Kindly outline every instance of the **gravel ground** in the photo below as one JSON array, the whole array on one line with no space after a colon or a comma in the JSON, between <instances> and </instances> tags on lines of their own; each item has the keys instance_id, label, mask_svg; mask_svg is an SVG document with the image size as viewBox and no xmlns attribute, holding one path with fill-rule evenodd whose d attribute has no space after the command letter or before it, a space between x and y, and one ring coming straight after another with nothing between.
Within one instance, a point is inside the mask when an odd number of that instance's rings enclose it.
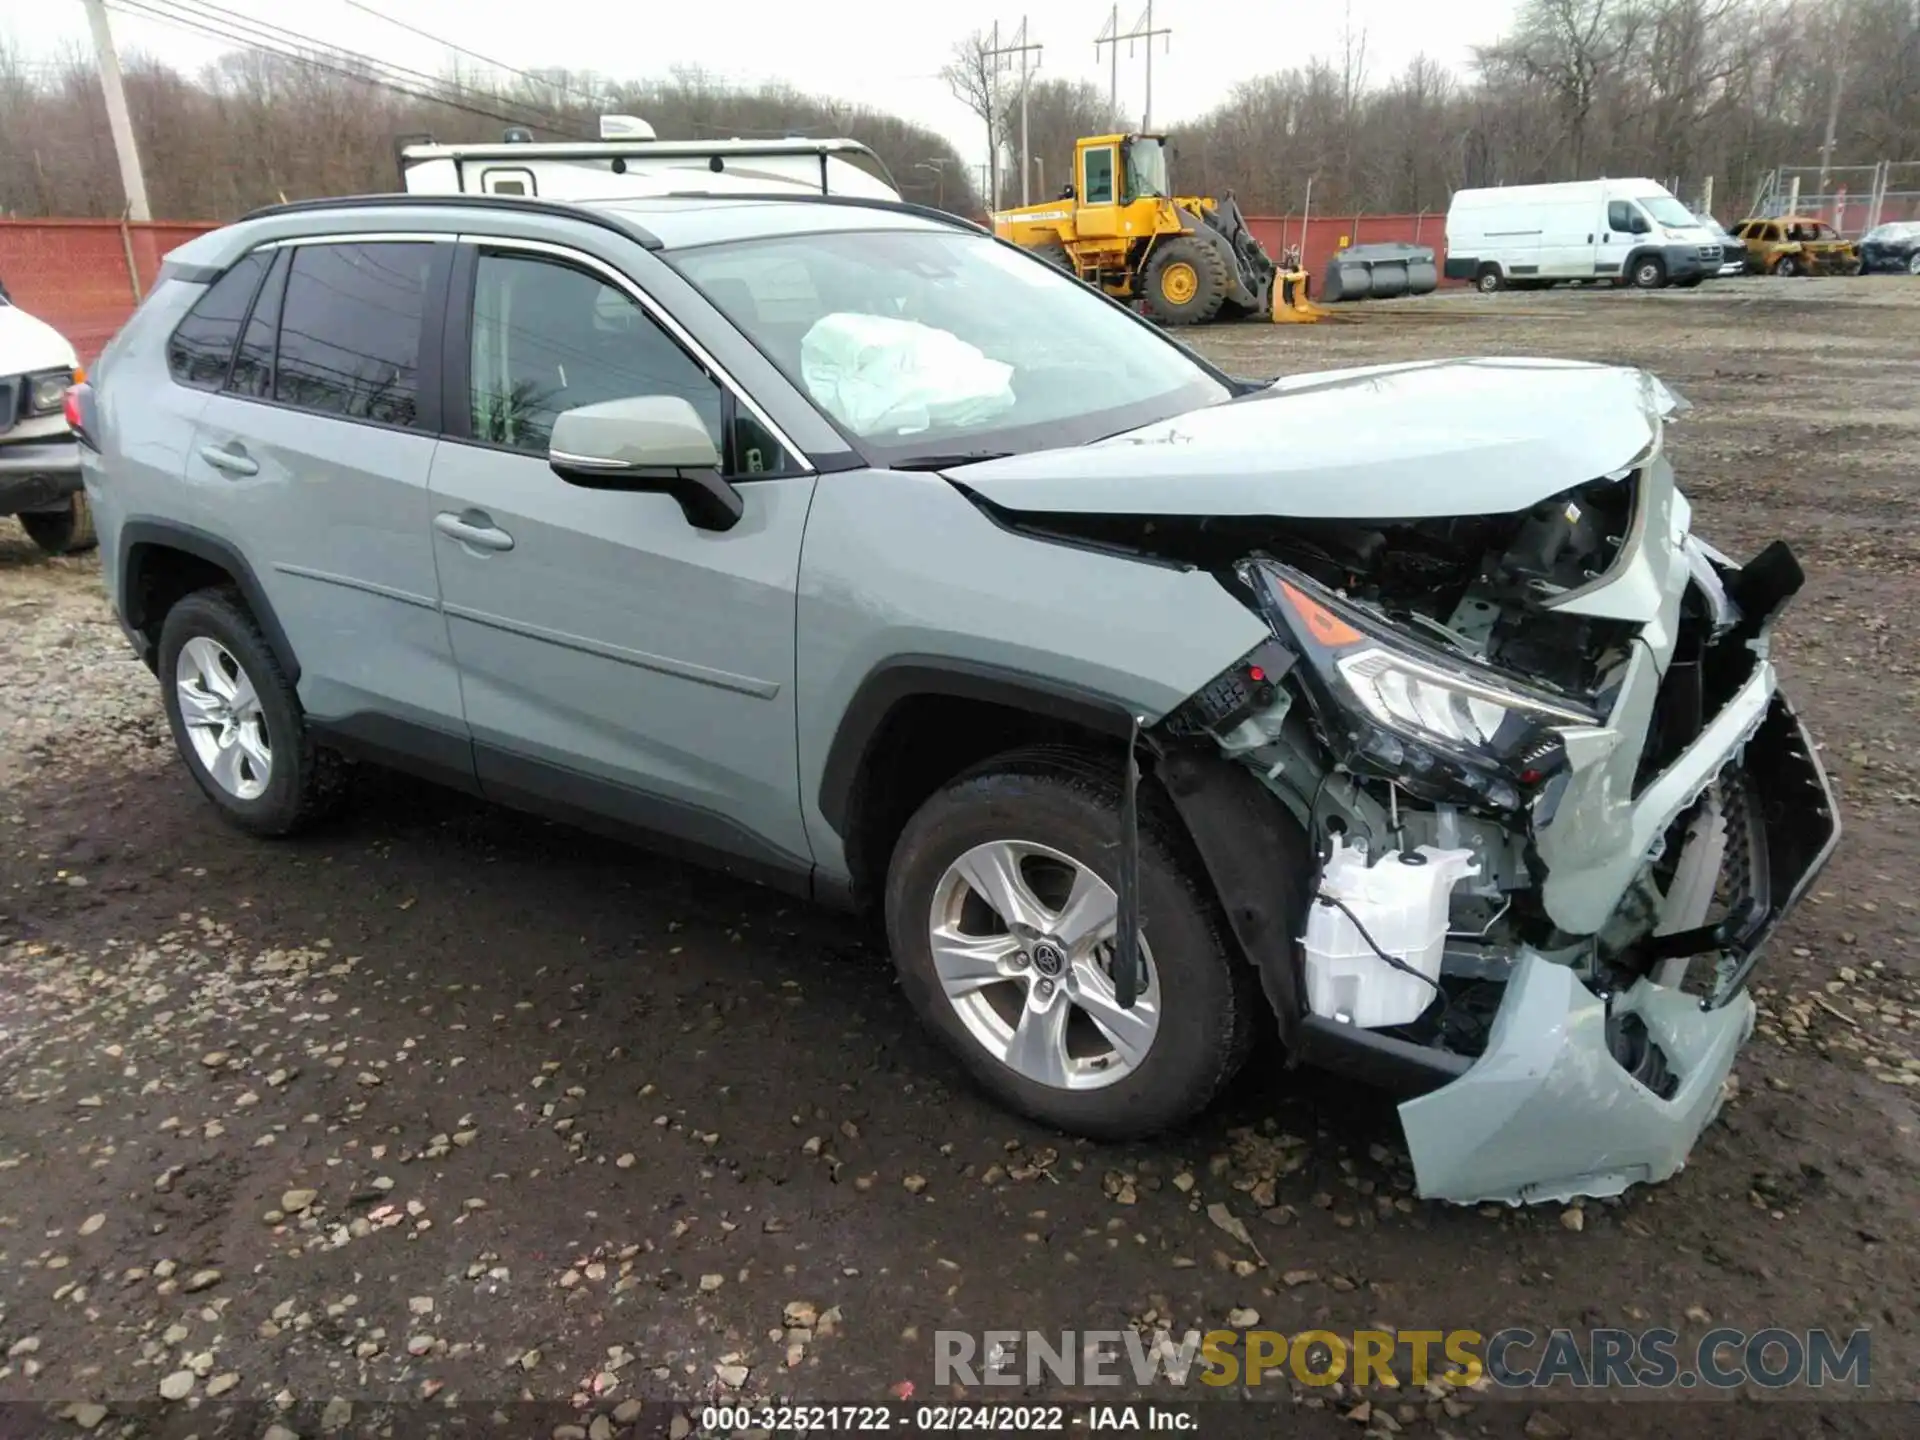
<instances>
[{"instance_id":1,"label":"gravel ground","mask_svg":"<svg viewBox=\"0 0 1920 1440\"><path fill-rule=\"evenodd\" d=\"M849 922L615 845L374 773L336 826L302 841L260 845L223 829L173 758L151 676L129 656L101 594L96 557L51 562L0 521L0 1400L70 1407L49 1433L110 1432L169 1417L205 1436L220 1405L246 1401L249 1432L310 1433L347 1415L271 1408L332 1399L455 1415L461 1402L548 1402L584 1436L687 1424L619 1404L790 1395L845 1403L931 1395L934 1330L1166 1327L1383 1328L1871 1328L1876 1398L1916 1395L1915 984L1916 525L1920 286L1895 281L1726 281L1693 293L1451 297L1376 305L1355 324L1214 330L1196 342L1240 371L1267 372L1466 352L1559 354L1648 364L1697 405L1671 441L1705 533L1738 554L1784 534L1811 574L1780 641L1784 667L1843 793L1848 833L1837 861L1760 972L1761 1029L1739 1066L1737 1094L1678 1178L1613 1202L1515 1212L1416 1203L1390 1106L1369 1093L1259 1065L1206 1124L1175 1141L1106 1149L1064 1140L990 1109L914 1025L870 936ZM1672 1404L1539 1403L1495 1394L1305 1387L1278 1381L1211 1406L1201 1433L1605 1435L1670 1433ZM1700 1434L1912 1434L1904 1407L1785 1400L1688 1408L1683 1423ZM530 1409L485 1433L550 1433Z\"/></svg>"}]
</instances>

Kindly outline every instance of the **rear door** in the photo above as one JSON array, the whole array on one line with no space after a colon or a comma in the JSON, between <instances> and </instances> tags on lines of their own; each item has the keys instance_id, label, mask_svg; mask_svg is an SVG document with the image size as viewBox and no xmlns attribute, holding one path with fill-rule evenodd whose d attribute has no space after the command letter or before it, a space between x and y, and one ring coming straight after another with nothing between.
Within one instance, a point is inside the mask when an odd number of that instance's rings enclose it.
<instances>
[{"instance_id":1,"label":"rear door","mask_svg":"<svg viewBox=\"0 0 1920 1440\"><path fill-rule=\"evenodd\" d=\"M551 245L483 239L464 249L450 314L448 437L433 460L430 487L438 576L483 790L499 799L564 815L602 815L679 841L708 861L743 862L750 872L804 874L812 864L799 806L793 678L798 557L815 479L631 278L597 258ZM550 469L546 451L555 417L579 405L637 395L682 396L706 419L746 505L742 520L724 533L694 528L671 496L572 484Z\"/></svg>"},{"instance_id":2,"label":"rear door","mask_svg":"<svg viewBox=\"0 0 1920 1440\"><path fill-rule=\"evenodd\" d=\"M256 253L270 268L218 390L201 413L185 477L226 533L238 535L300 664L299 695L312 721L348 735L359 733L412 755L446 780L471 785L471 765L449 639L438 609L427 486L439 423L439 311L451 270L454 238L364 236L294 240Z\"/></svg>"}]
</instances>

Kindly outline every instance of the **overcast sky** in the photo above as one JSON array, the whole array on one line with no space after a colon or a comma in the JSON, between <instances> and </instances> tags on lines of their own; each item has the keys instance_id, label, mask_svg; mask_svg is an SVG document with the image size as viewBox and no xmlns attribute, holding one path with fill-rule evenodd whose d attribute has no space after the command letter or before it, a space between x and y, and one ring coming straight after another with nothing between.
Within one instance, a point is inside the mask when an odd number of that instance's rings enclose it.
<instances>
[{"instance_id":1,"label":"overcast sky","mask_svg":"<svg viewBox=\"0 0 1920 1440\"><path fill-rule=\"evenodd\" d=\"M999 21L1004 42L1022 22L1018 0L839 0L798 4L764 0L710 0L704 4L583 0L372 0L372 7L416 28L515 67L592 69L613 78L659 77L675 66L699 66L718 77L744 84L772 80L888 110L943 133L971 163L986 158L982 128L937 78L955 40ZM1217 102L1233 82L1340 51L1343 13L1340 1L1311 7L1268 0L1154 0L1152 25L1172 31L1154 43L1152 116L1157 127L1198 114ZM1512 14L1513 0L1449 9L1409 0L1351 0L1351 26L1366 32L1368 77L1384 81L1418 53L1463 70L1472 46L1496 38ZM189 9L223 9L406 67L436 73L456 57L443 47L340 0L190 0ZM1093 45L1112 8L1101 0L1035 0L1025 9L1029 40L1042 45L1039 74L1109 83L1111 63ZM141 50L190 71L233 46L129 10L113 10L112 27L122 56ZM37 59L65 45L91 46L81 0L41 0L34 6L8 4L0 30ZM1138 122L1144 91L1144 44L1136 43L1131 57L1120 47L1120 100ZM1131 0L1119 10L1122 31L1136 29L1146 0Z\"/></svg>"}]
</instances>

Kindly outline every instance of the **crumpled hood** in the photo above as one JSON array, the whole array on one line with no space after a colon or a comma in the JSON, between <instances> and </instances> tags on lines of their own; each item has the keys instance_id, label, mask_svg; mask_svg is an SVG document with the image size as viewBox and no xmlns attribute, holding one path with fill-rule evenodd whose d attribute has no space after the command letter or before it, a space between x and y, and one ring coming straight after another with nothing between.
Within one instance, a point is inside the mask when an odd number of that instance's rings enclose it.
<instances>
[{"instance_id":1,"label":"crumpled hood","mask_svg":"<svg viewBox=\"0 0 1920 1440\"><path fill-rule=\"evenodd\" d=\"M1656 446L1663 417L1687 407L1657 379L1637 369L1531 358L1465 358L1352 368L1288 377L1242 399L1192 412L1083 446L1033 452L956 469L953 480L995 505L1012 511L1387 520L1517 512L1580 483L1629 467Z\"/></svg>"}]
</instances>

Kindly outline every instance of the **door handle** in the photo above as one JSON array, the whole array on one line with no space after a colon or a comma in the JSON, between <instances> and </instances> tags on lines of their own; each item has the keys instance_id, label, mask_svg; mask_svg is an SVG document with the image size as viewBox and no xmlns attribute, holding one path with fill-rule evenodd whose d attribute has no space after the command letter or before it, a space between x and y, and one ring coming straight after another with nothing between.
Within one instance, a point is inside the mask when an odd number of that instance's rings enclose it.
<instances>
[{"instance_id":1,"label":"door handle","mask_svg":"<svg viewBox=\"0 0 1920 1440\"><path fill-rule=\"evenodd\" d=\"M507 532L492 525L489 517L479 511L468 511L463 513L439 512L432 523L437 531L473 548L498 552L510 551L514 545L513 537Z\"/></svg>"},{"instance_id":2,"label":"door handle","mask_svg":"<svg viewBox=\"0 0 1920 1440\"><path fill-rule=\"evenodd\" d=\"M235 476L252 476L258 473L258 464L244 453L209 444L201 447L198 453L205 462L217 469Z\"/></svg>"}]
</instances>

